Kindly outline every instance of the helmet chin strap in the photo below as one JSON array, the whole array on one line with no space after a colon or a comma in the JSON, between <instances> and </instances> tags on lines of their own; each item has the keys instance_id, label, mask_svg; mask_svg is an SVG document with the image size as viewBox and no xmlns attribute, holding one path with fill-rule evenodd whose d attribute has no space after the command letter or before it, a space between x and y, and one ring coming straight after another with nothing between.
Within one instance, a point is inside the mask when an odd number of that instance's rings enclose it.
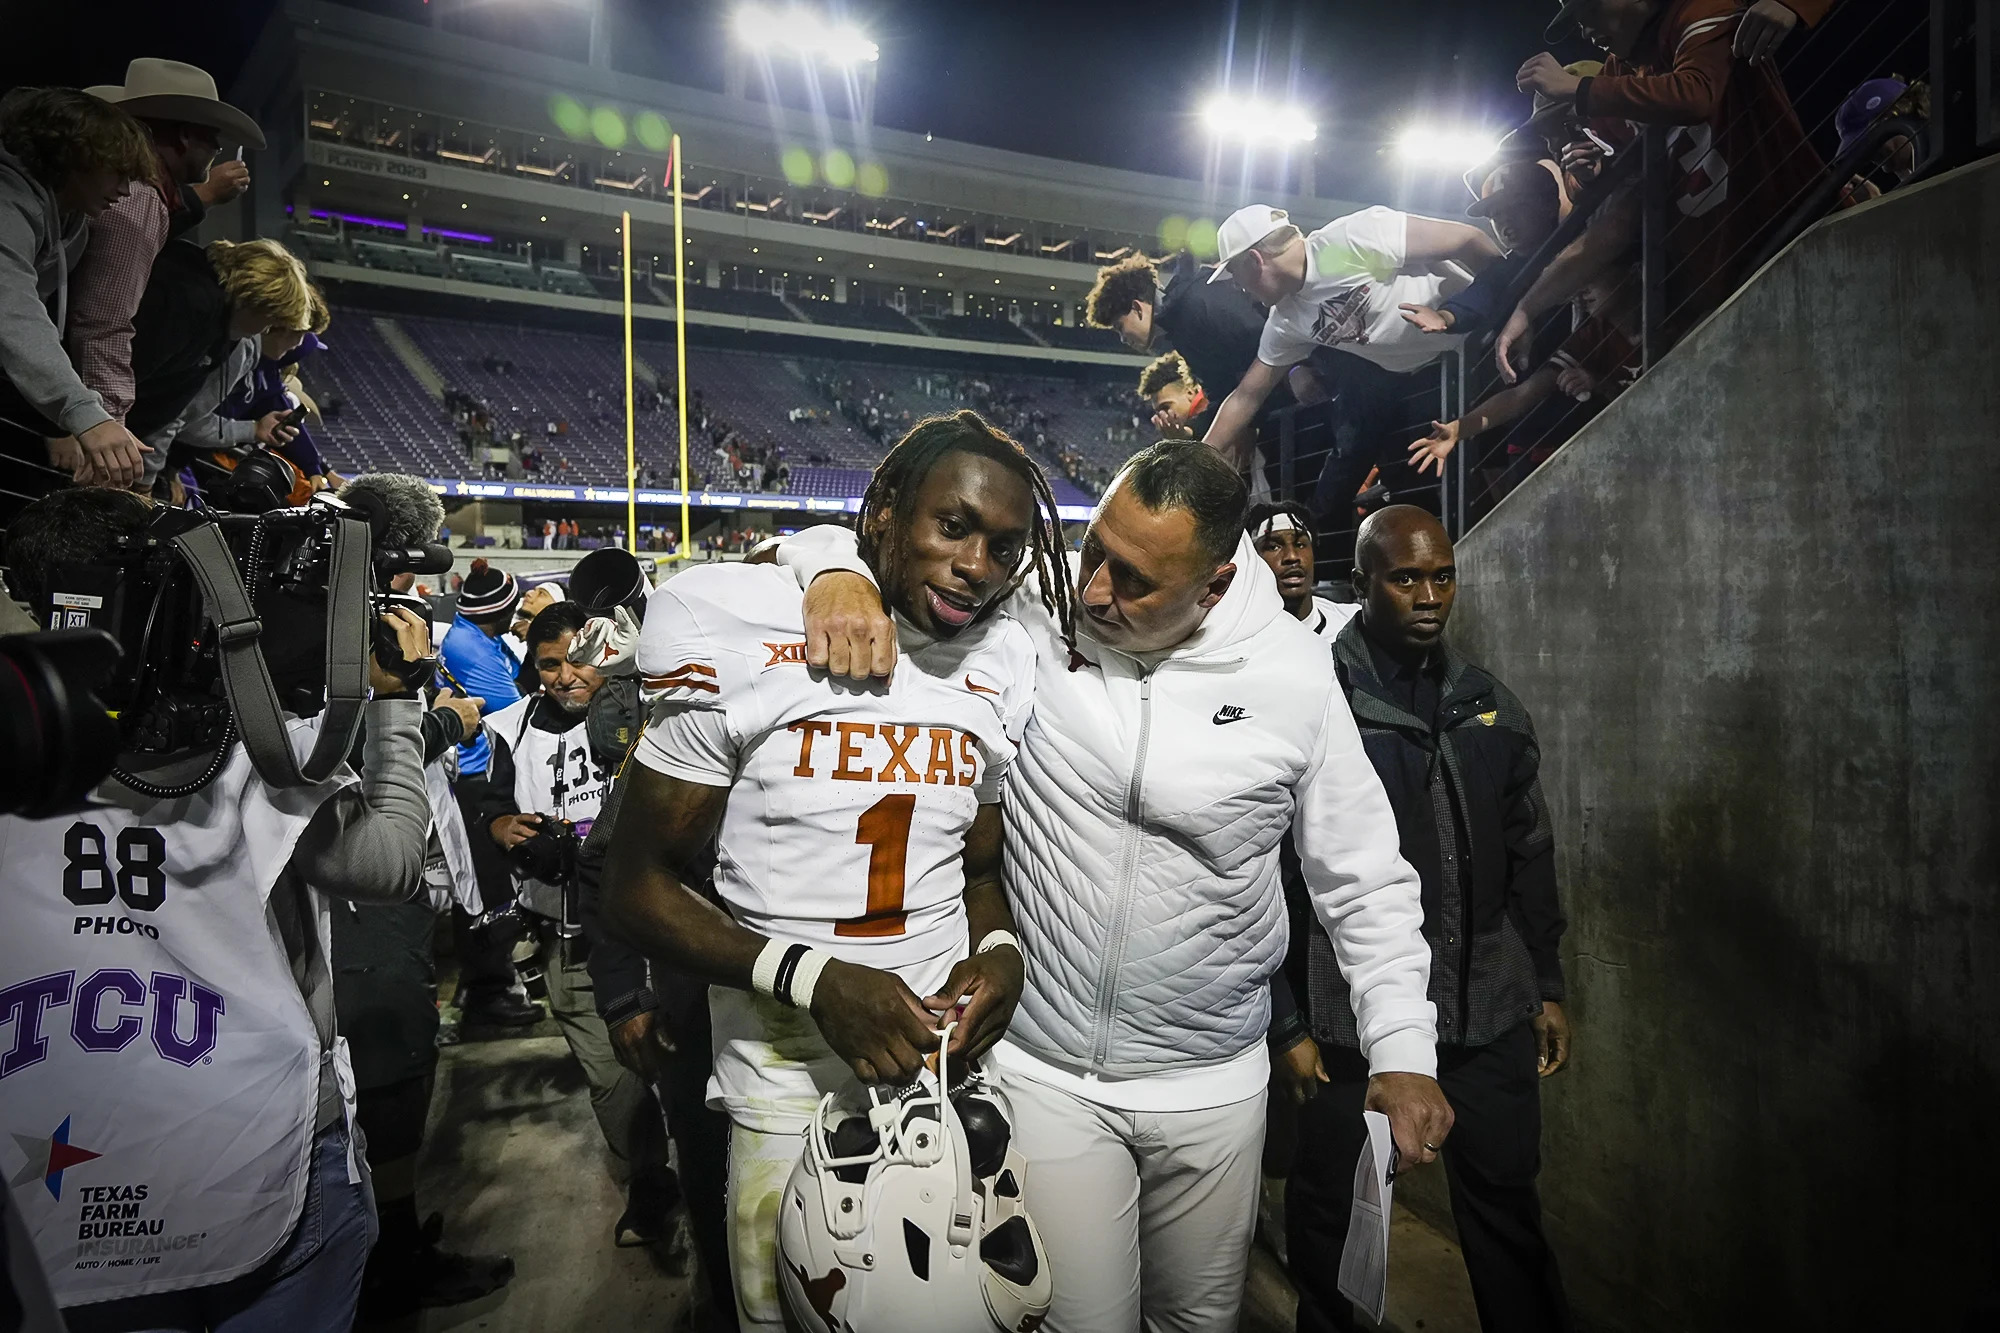
<instances>
[{"instance_id":1,"label":"helmet chin strap","mask_svg":"<svg viewBox=\"0 0 2000 1333\"><path fill-rule=\"evenodd\" d=\"M947 1231L947 1243L954 1248L968 1247L974 1239L974 1220L976 1205L971 1168L971 1152L961 1119L949 1095L948 1050L951 1037L958 1023L954 1020L945 1023L940 1031L937 1077L937 1094L946 1141L953 1158L954 1178L954 1198Z\"/></svg>"}]
</instances>

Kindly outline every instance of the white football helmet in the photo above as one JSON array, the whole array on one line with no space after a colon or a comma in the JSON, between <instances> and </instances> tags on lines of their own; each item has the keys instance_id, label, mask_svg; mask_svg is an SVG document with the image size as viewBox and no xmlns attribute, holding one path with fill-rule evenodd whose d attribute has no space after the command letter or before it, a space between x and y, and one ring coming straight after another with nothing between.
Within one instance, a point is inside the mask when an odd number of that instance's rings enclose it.
<instances>
[{"instance_id":1,"label":"white football helmet","mask_svg":"<svg viewBox=\"0 0 2000 1333\"><path fill-rule=\"evenodd\" d=\"M1006 1100L975 1072L950 1088L941 1053L937 1077L926 1071L912 1087L891 1097L872 1087L866 1112L838 1107L832 1093L822 1099L780 1205L779 1286L794 1318L809 1333L1027 1333L1040 1326L1050 1306L1051 1280L1044 1246L1022 1203L1025 1160L1013 1146Z\"/></svg>"}]
</instances>

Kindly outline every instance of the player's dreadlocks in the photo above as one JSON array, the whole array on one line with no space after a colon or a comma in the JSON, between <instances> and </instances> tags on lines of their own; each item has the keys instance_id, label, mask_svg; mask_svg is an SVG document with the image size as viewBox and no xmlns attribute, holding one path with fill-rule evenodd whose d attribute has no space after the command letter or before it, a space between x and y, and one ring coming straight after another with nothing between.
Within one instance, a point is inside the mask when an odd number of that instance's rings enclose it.
<instances>
[{"instance_id":1,"label":"player's dreadlocks","mask_svg":"<svg viewBox=\"0 0 2000 1333\"><path fill-rule=\"evenodd\" d=\"M990 425L976 412L964 410L948 416L934 416L918 422L890 451L875 471L862 498L858 548L863 559L877 572L885 586L894 586L902 544L897 538L910 520L922 479L942 458L957 451L995 460L1029 485L1037 510L1030 534L1031 561L1016 575L1008 591L1018 588L1031 572L1040 579L1042 604L1056 618L1065 642L1074 643L1074 615L1072 591L1060 518L1050 482L1018 442ZM889 522L871 533L868 519L885 509L889 511ZM996 607L1002 599L995 597L986 610Z\"/></svg>"}]
</instances>

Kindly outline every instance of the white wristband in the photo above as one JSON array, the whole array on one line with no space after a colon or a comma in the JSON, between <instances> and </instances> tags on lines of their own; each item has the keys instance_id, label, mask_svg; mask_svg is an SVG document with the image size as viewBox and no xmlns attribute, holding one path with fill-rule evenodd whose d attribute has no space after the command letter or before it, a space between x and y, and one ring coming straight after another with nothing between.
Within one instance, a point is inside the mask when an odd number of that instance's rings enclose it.
<instances>
[{"instance_id":1,"label":"white wristband","mask_svg":"<svg viewBox=\"0 0 2000 1333\"><path fill-rule=\"evenodd\" d=\"M770 939L760 952L753 966L751 985L754 992L768 998L775 998L775 982L779 967L789 947L785 942Z\"/></svg>"},{"instance_id":2,"label":"white wristband","mask_svg":"<svg viewBox=\"0 0 2000 1333\"><path fill-rule=\"evenodd\" d=\"M831 955L816 949L810 951L797 965L790 988L794 1008L810 1011L816 984L825 968L833 959Z\"/></svg>"},{"instance_id":3,"label":"white wristband","mask_svg":"<svg viewBox=\"0 0 2000 1333\"><path fill-rule=\"evenodd\" d=\"M974 953L981 954L1002 947L1011 947L1024 956L1024 952L1018 938L1010 931L1002 929L995 929L982 938Z\"/></svg>"}]
</instances>

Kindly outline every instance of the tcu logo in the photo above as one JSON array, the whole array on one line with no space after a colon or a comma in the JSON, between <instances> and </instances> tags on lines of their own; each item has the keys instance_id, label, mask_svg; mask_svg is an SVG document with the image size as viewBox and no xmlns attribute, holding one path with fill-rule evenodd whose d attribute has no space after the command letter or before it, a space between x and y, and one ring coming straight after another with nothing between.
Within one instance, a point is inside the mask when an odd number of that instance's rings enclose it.
<instances>
[{"instance_id":1,"label":"tcu logo","mask_svg":"<svg viewBox=\"0 0 2000 1333\"><path fill-rule=\"evenodd\" d=\"M52 1010L69 1005L69 1037L84 1051L99 1053L121 1052L150 1026L152 1044L161 1058L189 1067L211 1054L217 1043L218 1020L225 1008L223 995L177 974L154 972L148 986L129 968L105 968L92 973L78 985L75 971L53 973L0 989L0 1029L13 1025L13 1044L0 1055L0 1078L8 1077L47 1058L49 1038L44 1029Z\"/></svg>"}]
</instances>

